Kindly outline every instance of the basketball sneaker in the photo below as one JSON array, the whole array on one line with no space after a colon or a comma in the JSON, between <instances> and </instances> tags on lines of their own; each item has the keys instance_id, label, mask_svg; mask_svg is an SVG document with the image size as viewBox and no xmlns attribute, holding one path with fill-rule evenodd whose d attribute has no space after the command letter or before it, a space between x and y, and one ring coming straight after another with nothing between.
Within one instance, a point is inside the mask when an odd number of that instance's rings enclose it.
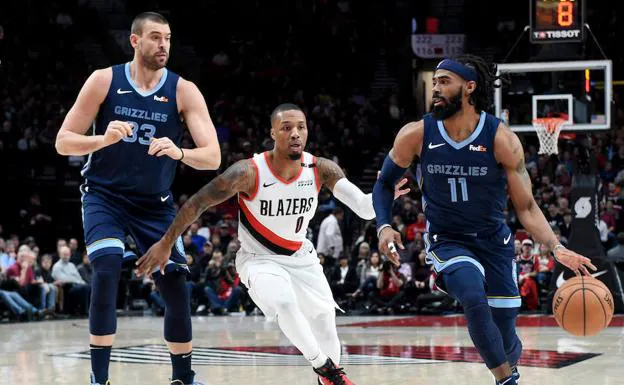
<instances>
[{"instance_id":1,"label":"basketball sneaker","mask_svg":"<svg viewBox=\"0 0 624 385\"><path fill-rule=\"evenodd\" d=\"M504 384L507 385L516 385L520 384L520 372L518 372L518 367L516 366L512 366L511 369L511 377L516 382L511 381L510 383L506 384L504 382L494 381L494 385Z\"/></svg>"},{"instance_id":2,"label":"basketball sneaker","mask_svg":"<svg viewBox=\"0 0 624 385\"><path fill-rule=\"evenodd\" d=\"M111 381L109 380L104 384L100 384L96 382L95 383L95 378L93 374L91 374L90 377L90 385L111 385Z\"/></svg>"},{"instance_id":3,"label":"basketball sneaker","mask_svg":"<svg viewBox=\"0 0 624 385\"><path fill-rule=\"evenodd\" d=\"M512 375L512 376L506 378L498 381L497 380L496 385L518 385L518 381L516 377Z\"/></svg>"},{"instance_id":4,"label":"basketball sneaker","mask_svg":"<svg viewBox=\"0 0 624 385\"><path fill-rule=\"evenodd\" d=\"M314 368L313 371L319 375L318 381L320 385L355 385L352 381L347 378L346 374L343 369L336 366L331 359L328 358L325 364L319 368Z\"/></svg>"}]
</instances>

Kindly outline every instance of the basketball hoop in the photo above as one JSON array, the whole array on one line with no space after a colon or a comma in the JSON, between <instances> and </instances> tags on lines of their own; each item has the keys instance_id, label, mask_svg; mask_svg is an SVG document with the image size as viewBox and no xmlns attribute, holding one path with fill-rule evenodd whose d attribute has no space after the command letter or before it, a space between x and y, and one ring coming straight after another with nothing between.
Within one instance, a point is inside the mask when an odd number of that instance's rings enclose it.
<instances>
[{"instance_id":1,"label":"basketball hoop","mask_svg":"<svg viewBox=\"0 0 624 385\"><path fill-rule=\"evenodd\" d=\"M563 126L568 123L568 120L560 118L552 117L550 118L542 118L534 119L532 123L537 133L540 144L539 154L558 154L558 139Z\"/></svg>"}]
</instances>

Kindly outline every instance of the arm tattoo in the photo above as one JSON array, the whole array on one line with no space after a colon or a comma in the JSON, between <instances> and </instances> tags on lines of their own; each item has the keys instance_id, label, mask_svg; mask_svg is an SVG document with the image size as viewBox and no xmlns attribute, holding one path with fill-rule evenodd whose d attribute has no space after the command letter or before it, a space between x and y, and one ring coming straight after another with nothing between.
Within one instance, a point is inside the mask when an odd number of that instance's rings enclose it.
<instances>
[{"instance_id":1,"label":"arm tattoo","mask_svg":"<svg viewBox=\"0 0 624 385\"><path fill-rule=\"evenodd\" d=\"M187 201L180 210L163 238L172 245L175 241L184 231L192 223L207 209L220 203L226 200L239 192L244 192L251 191L255 183L255 170L250 160L242 160L229 167L224 173L218 176L202 188Z\"/></svg>"},{"instance_id":2,"label":"arm tattoo","mask_svg":"<svg viewBox=\"0 0 624 385\"><path fill-rule=\"evenodd\" d=\"M321 158L317 158L316 167L318 168L321 184L326 185L332 191L336 182L341 179L345 177L344 173L340 167L336 163L325 158Z\"/></svg>"}]
</instances>

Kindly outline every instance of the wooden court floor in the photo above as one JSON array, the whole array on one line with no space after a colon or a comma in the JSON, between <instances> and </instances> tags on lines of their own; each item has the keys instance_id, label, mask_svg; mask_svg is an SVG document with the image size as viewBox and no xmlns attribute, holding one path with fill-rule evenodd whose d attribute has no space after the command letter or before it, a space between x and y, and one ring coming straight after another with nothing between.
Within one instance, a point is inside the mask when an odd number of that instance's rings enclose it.
<instances>
[{"instance_id":1,"label":"wooden court floor","mask_svg":"<svg viewBox=\"0 0 624 385\"><path fill-rule=\"evenodd\" d=\"M480 360L470 341L461 316L443 317L338 317L339 333L343 346L343 365L352 380L358 385L411 384L454 385L458 384L493 385L493 379ZM272 384L315 385L316 381L310 367L280 332L276 324L267 322L263 317L209 317L193 317L194 333L194 366L200 380L210 385L257 385ZM610 327L597 336L584 338L570 336L555 325L552 318L540 316L524 316L519 319L519 332L525 348L520 367L523 385L624 385L624 317L615 317ZM86 319L0 325L0 384L21 385L50 384L87 384L90 370L87 339L88 331ZM117 337L110 370L113 385L138 384L169 384L170 368L168 354L162 342L162 318L150 317L119 318Z\"/></svg>"}]
</instances>

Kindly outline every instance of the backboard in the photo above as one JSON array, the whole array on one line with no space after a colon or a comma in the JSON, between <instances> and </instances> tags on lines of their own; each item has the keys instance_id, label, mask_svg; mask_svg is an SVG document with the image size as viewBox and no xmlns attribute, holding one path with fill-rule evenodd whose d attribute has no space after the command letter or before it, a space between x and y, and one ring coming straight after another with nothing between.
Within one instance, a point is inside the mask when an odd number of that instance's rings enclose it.
<instances>
[{"instance_id":1,"label":"backboard","mask_svg":"<svg viewBox=\"0 0 624 385\"><path fill-rule=\"evenodd\" d=\"M563 127L563 131L596 130L603 130L611 128L612 74L612 64L610 60L594 61L540 62L502 64L498 64L498 74L510 81L499 88L495 89L494 99L496 116L502 119L514 132L534 132L535 130L531 123L533 119L547 117L561 117L570 121Z\"/></svg>"}]
</instances>

